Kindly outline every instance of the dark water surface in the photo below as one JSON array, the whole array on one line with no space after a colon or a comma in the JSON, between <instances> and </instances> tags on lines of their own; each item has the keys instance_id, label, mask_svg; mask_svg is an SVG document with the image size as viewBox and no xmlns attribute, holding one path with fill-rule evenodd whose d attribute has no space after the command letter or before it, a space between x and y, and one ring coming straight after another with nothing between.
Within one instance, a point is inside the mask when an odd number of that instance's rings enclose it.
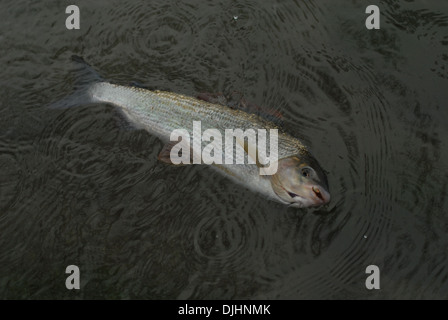
<instances>
[{"instance_id":1,"label":"dark water surface","mask_svg":"<svg viewBox=\"0 0 448 320\"><path fill-rule=\"evenodd\" d=\"M1 4L0 21L0 298L143 298L147 299L316 298L448 298L448 111L448 4L444 1L375 1L381 11L381 30L366 30L366 1L184 1L109 1L39 2L3 0ZM211 169L199 166L171 167L156 161L163 143L143 130L126 130L119 125L116 110L107 105L89 105L61 111L48 109L49 104L72 93L76 77L70 57L74 54L82 56L108 80L124 84L136 82L146 86L194 96L201 92L242 92L250 102L279 110L284 116L284 129L306 144L328 173L332 202L319 209L292 209L271 201L229 181ZM81 268L81 290L75 292L65 289L65 268L73 263ZM76 3L81 9L81 30L65 29L65 6ZM366 266L374 264L381 269L381 290L366 290Z\"/></svg>"}]
</instances>

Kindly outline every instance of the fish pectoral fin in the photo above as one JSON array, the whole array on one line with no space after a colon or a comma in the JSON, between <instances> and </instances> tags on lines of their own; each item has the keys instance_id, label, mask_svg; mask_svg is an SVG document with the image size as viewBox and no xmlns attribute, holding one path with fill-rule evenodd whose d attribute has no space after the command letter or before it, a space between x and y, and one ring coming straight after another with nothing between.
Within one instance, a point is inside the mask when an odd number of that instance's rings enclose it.
<instances>
[{"instance_id":1,"label":"fish pectoral fin","mask_svg":"<svg viewBox=\"0 0 448 320\"><path fill-rule=\"evenodd\" d=\"M174 146L178 144L178 142L174 141L176 142L170 142L164 145L158 156L158 160L167 164L179 166L193 163L192 155L192 151L190 150L189 162L187 163L174 164L171 159L171 151ZM182 157L181 152L182 154L183 149L182 148L179 152L179 157Z\"/></svg>"}]
</instances>

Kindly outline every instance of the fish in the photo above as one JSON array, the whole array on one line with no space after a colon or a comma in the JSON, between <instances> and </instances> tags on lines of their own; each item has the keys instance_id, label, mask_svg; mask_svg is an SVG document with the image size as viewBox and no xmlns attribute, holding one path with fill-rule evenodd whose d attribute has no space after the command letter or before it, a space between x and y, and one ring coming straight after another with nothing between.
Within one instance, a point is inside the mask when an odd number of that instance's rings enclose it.
<instances>
[{"instance_id":1,"label":"fish","mask_svg":"<svg viewBox=\"0 0 448 320\"><path fill-rule=\"evenodd\" d=\"M92 104L101 103L111 105L121 112L128 123L137 128L145 130L161 139L165 145L158 157L161 161L169 163L169 154L174 142L170 140L171 133L177 129L185 129L192 135L192 121L201 121L202 130L213 128L223 132L227 129L263 129L267 130L278 129L278 150L277 171L271 175L260 175L258 160L255 164L246 163L242 164L210 164L212 168L236 183L240 184L270 200L278 202L291 207L300 208L321 206L330 203L330 196L328 180L325 172L317 161L301 141L280 129L273 123L260 116L217 103L213 103L185 95L168 91L150 90L142 87L121 85L106 81L99 76L97 72L80 57L73 55L72 60L83 66L79 67L92 75L90 79L78 86L73 94L53 104L52 108L64 109L85 104ZM243 142L244 150L250 149L247 142Z\"/></svg>"}]
</instances>

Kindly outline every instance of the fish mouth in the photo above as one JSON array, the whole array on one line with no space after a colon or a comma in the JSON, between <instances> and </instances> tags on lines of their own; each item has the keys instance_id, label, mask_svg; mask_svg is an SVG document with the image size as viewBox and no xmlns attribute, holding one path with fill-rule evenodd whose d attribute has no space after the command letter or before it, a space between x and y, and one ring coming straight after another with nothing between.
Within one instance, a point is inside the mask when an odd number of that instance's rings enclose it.
<instances>
[{"instance_id":1,"label":"fish mouth","mask_svg":"<svg viewBox=\"0 0 448 320\"><path fill-rule=\"evenodd\" d=\"M320 193L320 189L316 187L312 187L312 191L314 192L316 197L317 197L321 200L323 201L324 200L321 191Z\"/></svg>"},{"instance_id":2,"label":"fish mouth","mask_svg":"<svg viewBox=\"0 0 448 320\"><path fill-rule=\"evenodd\" d=\"M325 204L329 202L331 197L330 196L329 192L322 188L316 186L312 186L311 189L312 192L311 193L312 197L319 203L316 205L321 205Z\"/></svg>"},{"instance_id":3,"label":"fish mouth","mask_svg":"<svg viewBox=\"0 0 448 320\"><path fill-rule=\"evenodd\" d=\"M304 195L289 191L284 187L281 184L280 186L288 195L288 196L292 199L286 202L292 207L300 207L315 206L319 206L326 203L323 195L319 188L315 187L312 187L312 189L313 193L308 196L304 196ZM296 201L290 201L294 200Z\"/></svg>"},{"instance_id":4,"label":"fish mouth","mask_svg":"<svg viewBox=\"0 0 448 320\"><path fill-rule=\"evenodd\" d=\"M310 192L305 196L301 194L294 193L281 186L287 193L291 198L297 201L289 201L289 205L294 207L295 206L301 207L304 206L311 206L315 207L327 204L330 200L330 194L326 190L321 187L315 186L310 186Z\"/></svg>"},{"instance_id":5,"label":"fish mouth","mask_svg":"<svg viewBox=\"0 0 448 320\"><path fill-rule=\"evenodd\" d=\"M284 186L279 179L274 179L270 182L272 182L273 191L276 193L278 201L286 204L290 207L296 207L300 208L305 207L314 207L321 206L327 204L330 200L330 196L329 192L325 188L320 185L316 183L310 184L303 184L296 186L294 192Z\"/></svg>"}]
</instances>

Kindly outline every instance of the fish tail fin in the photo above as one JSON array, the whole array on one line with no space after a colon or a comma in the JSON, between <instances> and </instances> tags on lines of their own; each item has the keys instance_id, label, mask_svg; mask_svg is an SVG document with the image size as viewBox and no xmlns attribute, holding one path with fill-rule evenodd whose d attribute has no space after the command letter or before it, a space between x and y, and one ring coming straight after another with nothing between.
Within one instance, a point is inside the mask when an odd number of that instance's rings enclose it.
<instances>
[{"instance_id":1,"label":"fish tail fin","mask_svg":"<svg viewBox=\"0 0 448 320\"><path fill-rule=\"evenodd\" d=\"M75 83L73 93L68 96L56 101L49 105L49 108L54 109L65 109L86 104L93 103L97 102L91 92L91 88L97 83L104 81L98 73L81 57L74 55L70 58L74 63L75 67L72 72L77 73L77 79Z\"/></svg>"}]
</instances>

